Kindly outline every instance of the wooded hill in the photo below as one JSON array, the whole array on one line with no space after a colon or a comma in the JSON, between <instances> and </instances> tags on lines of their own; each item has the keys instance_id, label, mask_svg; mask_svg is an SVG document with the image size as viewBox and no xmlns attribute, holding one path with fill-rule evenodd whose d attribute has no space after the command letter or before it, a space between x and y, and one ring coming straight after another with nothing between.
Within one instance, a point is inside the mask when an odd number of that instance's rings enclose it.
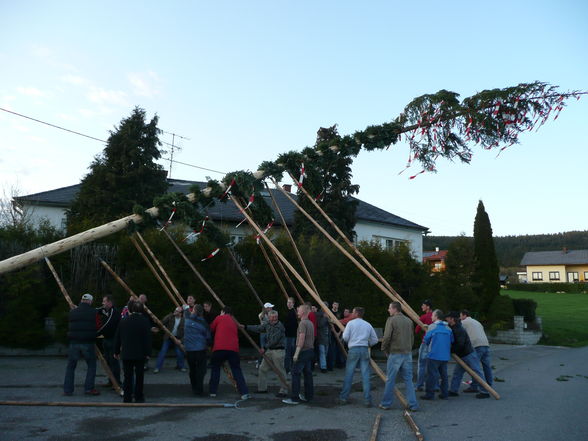
<instances>
[{"instance_id":1,"label":"wooded hill","mask_svg":"<svg viewBox=\"0 0 588 441\"><path fill-rule=\"evenodd\" d=\"M571 250L580 249L588 249L588 230L583 231L573 231L551 234L511 236L494 237L495 248L500 267L511 267L518 266L525 253L529 251L552 251L562 249L565 247ZM437 247L441 249L448 249L450 243L459 236L425 236L423 242L424 250L428 251L433 250Z\"/></svg>"}]
</instances>

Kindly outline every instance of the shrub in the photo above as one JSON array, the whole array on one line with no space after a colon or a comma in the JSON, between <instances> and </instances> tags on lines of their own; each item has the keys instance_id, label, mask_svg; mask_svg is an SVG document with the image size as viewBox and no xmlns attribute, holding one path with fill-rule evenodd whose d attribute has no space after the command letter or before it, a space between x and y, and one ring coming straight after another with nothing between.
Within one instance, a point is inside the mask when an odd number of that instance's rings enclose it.
<instances>
[{"instance_id":1,"label":"shrub","mask_svg":"<svg viewBox=\"0 0 588 441\"><path fill-rule=\"evenodd\" d=\"M534 322L536 317L537 302L532 299L512 299L515 315L520 316L524 316L524 320L530 322Z\"/></svg>"},{"instance_id":2,"label":"shrub","mask_svg":"<svg viewBox=\"0 0 588 441\"><path fill-rule=\"evenodd\" d=\"M508 296L502 295L495 298L492 303L487 314L486 321L493 324L500 322L512 322L514 314L513 300Z\"/></svg>"},{"instance_id":3,"label":"shrub","mask_svg":"<svg viewBox=\"0 0 588 441\"><path fill-rule=\"evenodd\" d=\"M588 283L584 282L578 283L524 283L508 284L508 289L521 291L536 292L552 292L581 293L588 293Z\"/></svg>"}]
</instances>

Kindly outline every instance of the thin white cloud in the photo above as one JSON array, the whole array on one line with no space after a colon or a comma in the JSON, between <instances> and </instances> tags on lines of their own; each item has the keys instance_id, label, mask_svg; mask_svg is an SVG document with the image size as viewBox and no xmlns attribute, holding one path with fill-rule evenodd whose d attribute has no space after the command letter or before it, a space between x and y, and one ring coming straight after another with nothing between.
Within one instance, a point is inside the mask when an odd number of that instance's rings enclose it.
<instances>
[{"instance_id":1,"label":"thin white cloud","mask_svg":"<svg viewBox=\"0 0 588 441\"><path fill-rule=\"evenodd\" d=\"M79 75L68 74L61 77L60 80L66 83L74 85L87 85L91 84L91 81Z\"/></svg>"},{"instance_id":2,"label":"thin white cloud","mask_svg":"<svg viewBox=\"0 0 588 441\"><path fill-rule=\"evenodd\" d=\"M87 94L87 98L92 102L97 104L104 105L129 106L127 99L127 95L125 92L116 90L108 90L95 86L91 86Z\"/></svg>"},{"instance_id":3,"label":"thin white cloud","mask_svg":"<svg viewBox=\"0 0 588 441\"><path fill-rule=\"evenodd\" d=\"M30 132L30 128L21 124L17 123L12 123L12 127L13 129L23 133Z\"/></svg>"},{"instance_id":4,"label":"thin white cloud","mask_svg":"<svg viewBox=\"0 0 588 441\"><path fill-rule=\"evenodd\" d=\"M27 96L40 98L47 97L49 93L40 90L34 87L17 87L17 92L23 95Z\"/></svg>"},{"instance_id":5,"label":"thin white cloud","mask_svg":"<svg viewBox=\"0 0 588 441\"><path fill-rule=\"evenodd\" d=\"M36 143L46 143L47 141L46 139L38 136L35 136L32 135L27 137L27 139Z\"/></svg>"},{"instance_id":6,"label":"thin white cloud","mask_svg":"<svg viewBox=\"0 0 588 441\"><path fill-rule=\"evenodd\" d=\"M155 96L160 94L160 90L159 86L161 81L158 75L154 71L150 71L145 73L129 73L127 77L132 86L134 94L139 96L151 98Z\"/></svg>"}]
</instances>

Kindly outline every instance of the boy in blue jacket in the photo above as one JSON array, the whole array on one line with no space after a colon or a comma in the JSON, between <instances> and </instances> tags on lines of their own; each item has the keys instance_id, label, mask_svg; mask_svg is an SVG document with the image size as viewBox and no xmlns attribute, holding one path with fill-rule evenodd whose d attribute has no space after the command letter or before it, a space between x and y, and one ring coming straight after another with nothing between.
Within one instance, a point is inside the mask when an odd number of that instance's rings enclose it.
<instances>
[{"instance_id":1,"label":"boy in blue jacket","mask_svg":"<svg viewBox=\"0 0 588 441\"><path fill-rule=\"evenodd\" d=\"M447 399L448 395L448 386L447 363L449 360L451 352L451 345L454 341L454 337L452 332L445 321L445 317L442 311L438 309L434 311L432 316L433 322L428 328L427 332L424 338L424 343L430 346L427 361L426 395L419 397L424 400L434 400L434 391L439 382L439 378L441 378L441 392L439 396L442 399Z\"/></svg>"}]
</instances>

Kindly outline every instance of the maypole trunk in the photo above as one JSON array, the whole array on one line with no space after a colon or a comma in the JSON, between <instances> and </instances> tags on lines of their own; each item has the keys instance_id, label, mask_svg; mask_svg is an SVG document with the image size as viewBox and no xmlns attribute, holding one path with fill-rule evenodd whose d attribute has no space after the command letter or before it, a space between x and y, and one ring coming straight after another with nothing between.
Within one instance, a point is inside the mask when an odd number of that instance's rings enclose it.
<instances>
[{"instance_id":1,"label":"maypole trunk","mask_svg":"<svg viewBox=\"0 0 588 441\"><path fill-rule=\"evenodd\" d=\"M100 362L102 367L107 375L112 385L116 392L120 395L123 392L118 382L114 376L104 357L99 349L97 345L94 345L96 355ZM50 260L48 257L45 257L45 261L50 270L62 293L64 297L70 308L70 309L74 309L76 307L63 284Z\"/></svg>"},{"instance_id":2,"label":"maypole trunk","mask_svg":"<svg viewBox=\"0 0 588 441\"><path fill-rule=\"evenodd\" d=\"M165 229L164 228L163 232L196 276L221 307L225 306L220 298L199 272L181 249ZM256 350L260 353L268 365L276 374L283 385L289 390L290 387L286 379L274 364L265 354L261 354L261 349L248 333L242 328L238 320L232 315L234 321L235 321L239 330Z\"/></svg>"}]
</instances>

